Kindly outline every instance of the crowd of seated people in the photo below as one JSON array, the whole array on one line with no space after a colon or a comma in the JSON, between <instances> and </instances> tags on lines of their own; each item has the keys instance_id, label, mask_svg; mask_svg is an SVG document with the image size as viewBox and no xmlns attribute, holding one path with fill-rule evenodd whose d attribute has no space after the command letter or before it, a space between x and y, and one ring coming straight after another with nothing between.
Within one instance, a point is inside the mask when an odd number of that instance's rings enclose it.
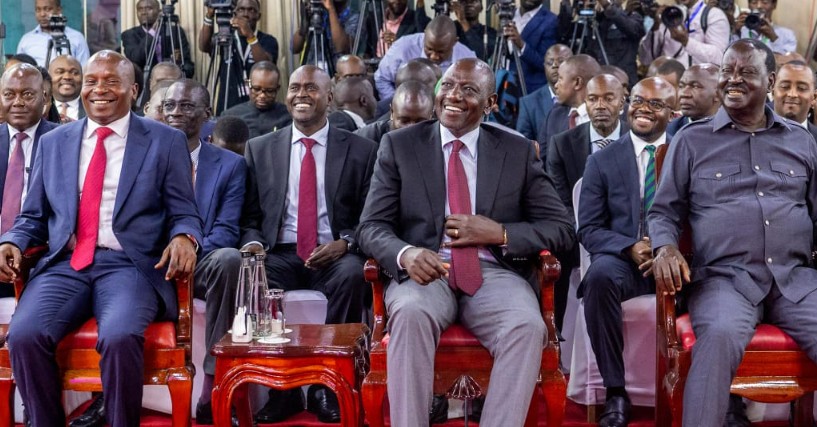
<instances>
[{"instance_id":1,"label":"crowd of seated people","mask_svg":"<svg viewBox=\"0 0 817 427\"><path fill-rule=\"evenodd\" d=\"M206 348L225 335L232 322L241 251L263 254L271 288L320 290L328 300L326 323L361 322L372 300L363 279L363 261L374 257L391 279L385 295L390 330L388 385L392 425L414 427L445 420L444 397L432 395L432 363L441 332L455 321L467 326L496 359L490 388L478 406L481 426L522 426L532 396L546 333L530 272L514 261L550 249L564 268L556 289L556 328L563 328L572 268L577 268L580 243L593 260L578 287L591 344L606 391L600 426L628 426L632 407L625 384L621 302L650 292L685 293L698 341L686 385L684 425L748 425L743 403L727 387L758 320L776 323L816 362L817 348L809 333L817 328L817 273L809 269L817 201L817 75L796 49L792 30L772 22L777 0L749 0L761 18L749 28L746 13L704 0L676 0L686 19L675 27L661 20L664 7L648 9L640 1L597 0L600 39L584 53L574 52L562 35L576 24L576 10L565 0L554 14L543 0L524 0L503 29L481 23L482 1L458 0L452 6L452 16L427 17L423 1L387 0L382 28L360 19L347 0L322 0L334 74L313 65L299 66L287 77L278 66L279 41L259 28L260 0L237 0L233 18L243 90L213 92L194 76L186 34L177 52L151 52L159 3L155 0L137 1L139 25L122 33L124 55L108 50L47 57L48 15L60 12L60 0L35 0L39 27L25 36L0 77L0 151L9 150L0 169L0 282L16 278L21 250L47 244L46 262L34 273L10 323L7 344L30 426L65 425L54 353L60 339L91 316L98 318L103 389L83 414L67 422L73 427L139 425L143 334L150 320L175 317L170 279L194 276L195 296L206 301ZM306 408L327 424L341 420L337 396L317 384L306 392L269 390L269 402L254 411L258 423L281 422ZM497 34L505 36L509 49L520 57L500 67L523 75L528 89L507 124L484 124L503 105L490 61ZM202 390L195 390L197 423L211 425L215 364L209 351L204 360ZM695 265L687 265L677 248L679 231L688 221L694 235ZM208 9L195 43L202 52L213 52L213 9ZM289 49L310 59L304 48L309 22L300 22ZM663 144L669 148L660 186L656 176L655 152ZM359 51L351 52L358 25L365 25ZM746 241L747 230L766 239ZM0 296L13 296L9 286L1 286ZM132 286L106 292L121 281ZM600 42L615 46L603 55ZM84 42L68 28L70 41Z\"/></svg>"}]
</instances>

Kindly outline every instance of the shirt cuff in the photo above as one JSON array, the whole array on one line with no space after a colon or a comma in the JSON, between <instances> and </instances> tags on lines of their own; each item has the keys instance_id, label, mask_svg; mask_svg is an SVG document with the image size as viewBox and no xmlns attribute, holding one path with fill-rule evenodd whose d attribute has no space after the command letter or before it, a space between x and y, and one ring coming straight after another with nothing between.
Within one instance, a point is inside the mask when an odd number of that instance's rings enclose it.
<instances>
[{"instance_id":1,"label":"shirt cuff","mask_svg":"<svg viewBox=\"0 0 817 427\"><path fill-rule=\"evenodd\" d=\"M398 252L396 262L397 265L400 270L405 270L405 269L401 263L401 258L404 252L409 249L415 247L411 245L407 245L404 247Z\"/></svg>"}]
</instances>

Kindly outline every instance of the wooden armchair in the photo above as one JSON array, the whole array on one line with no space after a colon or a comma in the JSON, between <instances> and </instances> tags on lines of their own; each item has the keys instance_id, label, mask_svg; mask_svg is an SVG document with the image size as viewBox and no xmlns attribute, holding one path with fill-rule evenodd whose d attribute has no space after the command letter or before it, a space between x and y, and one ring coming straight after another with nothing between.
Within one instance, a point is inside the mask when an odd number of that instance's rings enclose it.
<instances>
[{"instance_id":1,"label":"wooden armchair","mask_svg":"<svg viewBox=\"0 0 817 427\"><path fill-rule=\"evenodd\" d=\"M191 354L191 344L192 280L176 280L179 312L178 322L152 322L145 332L145 343L144 358L145 362L144 385L167 385L172 399L172 426L177 427L191 426L191 405L194 370ZM97 321L92 318L85 322L80 328L66 336L58 346L56 356L61 370L64 390L89 391L102 391L99 364L100 356L95 349L97 338ZM11 367L8 347L4 342L0 352L0 403L0 427L14 427L13 413L14 383ZM19 300L30 270L47 250L44 246L25 250L20 274L14 283L16 296Z\"/></svg>"},{"instance_id":2,"label":"wooden armchair","mask_svg":"<svg viewBox=\"0 0 817 427\"><path fill-rule=\"evenodd\" d=\"M557 259L546 250L540 254L539 280L541 288L541 307L548 334L544 345L539 380L546 401L548 426L561 426L564 416L566 397L566 379L559 369L559 348L554 319L554 285L559 276L561 268ZM458 324L454 324L442 333L435 357L434 368L434 394L443 395L462 374L468 374L486 390L493 362L491 355L467 329ZM384 300L384 277L375 261L371 259L364 266L366 280L371 284L373 292L374 325L370 353L370 370L362 385L363 404L369 427L382 427L384 423L383 405L387 382L386 350L385 346L387 317ZM538 402L532 399L525 426L537 426Z\"/></svg>"},{"instance_id":3,"label":"wooden armchair","mask_svg":"<svg viewBox=\"0 0 817 427\"><path fill-rule=\"evenodd\" d=\"M748 346L731 385L730 392L755 401L767 403L781 403L795 400L794 426L813 426L813 393L817 388L817 367L788 335L778 328L769 324L759 324ZM657 294L657 347L656 404L655 419L657 427L682 426L683 399L685 384L690 368L695 337L688 314L676 316L676 297ZM691 248L691 235L687 226L679 241L679 248L691 266L693 254ZM656 151L656 173L660 176L666 149Z\"/></svg>"}]
</instances>

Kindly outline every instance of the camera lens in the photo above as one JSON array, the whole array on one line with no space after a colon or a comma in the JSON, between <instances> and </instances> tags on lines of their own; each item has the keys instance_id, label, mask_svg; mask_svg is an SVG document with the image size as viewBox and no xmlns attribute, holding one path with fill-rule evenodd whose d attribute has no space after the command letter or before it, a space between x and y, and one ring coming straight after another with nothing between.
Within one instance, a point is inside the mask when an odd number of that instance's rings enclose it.
<instances>
[{"instance_id":1,"label":"camera lens","mask_svg":"<svg viewBox=\"0 0 817 427\"><path fill-rule=\"evenodd\" d=\"M759 13L752 13L747 15L744 22L745 26L751 30L757 31L761 27L762 23L762 19Z\"/></svg>"},{"instance_id":2,"label":"camera lens","mask_svg":"<svg viewBox=\"0 0 817 427\"><path fill-rule=\"evenodd\" d=\"M684 19L684 15L683 11L679 8L674 6L669 6L662 12L661 16L661 20L667 28L673 28L681 25Z\"/></svg>"}]
</instances>

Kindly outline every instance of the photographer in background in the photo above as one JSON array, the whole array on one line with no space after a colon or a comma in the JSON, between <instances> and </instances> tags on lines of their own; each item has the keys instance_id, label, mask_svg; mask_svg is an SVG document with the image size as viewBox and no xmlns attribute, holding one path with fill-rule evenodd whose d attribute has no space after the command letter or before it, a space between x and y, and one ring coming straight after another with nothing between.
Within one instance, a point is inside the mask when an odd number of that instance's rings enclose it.
<instances>
[{"instance_id":1,"label":"photographer in background","mask_svg":"<svg viewBox=\"0 0 817 427\"><path fill-rule=\"evenodd\" d=\"M38 25L31 31L24 34L18 43L17 54L27 54L34 58L39 66L48 67L47 63L49 42L55 37L64 36L68 40L70 47L70 55L76 58L84 68L89 56L89 50L84 36L78 31L66 25L62 15L61 0L35 0L35 15ZM63 18L62 28L52 27L52 15L57 22L57 17ZM56 49L52 49L50 57L55 59L59 54L67 55L69 52L65 51L57 53ZM61 29L63 34L59 34Z\"/></svg>"},{"instance_id":2,"label":"photographer in background","mask_svg":"<svg viewBox=\"0 0 817 427\"><path fill-rule=\"evenodd\" d=\"M379 17L381 22L381 28L375 28L372 12L364 16L364 29L361 34L361 38L358 50L355 54L367 58L382 58L396 39L406 35L422 32L430 21L425 11L424 0L417 0L413 9L408 6L408 0L383 0L383 16Z\"/></svg>"},{"instance_id":3,"label":"photographer in background","mask_svg":"<svg viewBox=\"0 0 817 427\"><path fill-rule=\"evenodd\" d=\"M495 47L497 33L495 29L487 26L479 22L479 16L483 9L482 0L453 0L451 3L451 10L455 13L456 19L455 24L458 38L461 43L473 51L479 59L489 62Z\"/></svg>"},{"instance_id":4,"label":"photographer in background","mask_svg":"<svg viewBox=\"0 0 817 427\"><path fill-rule=\"evenodd\" d=\"M257 23L261 17L259 0L238 0L234 5L232 17L230 23L234 30L234 35L237 42L236 48L240 54L239 58L233 59L241 62L242 67L245 72L245 78L249 78L249 71L256 62L265 61L277 63L278 55L278 43L274 36L265 33L257 30ZM216 1L208 1L205 16L199 34L199 51L211 54L214 45L213 34L215 8L211 7Z\"/></svg>"},{"instance_id":5,"label":"photographer in background","mask_svg":"<svg viewBox=\"0 0 817 427\"><path fill-rule=\"evenodd\" d=\"M659 6L655 0L641 0L643 10L655 23L642 40L639 49L639 58L643 64L648 64L660 56L669 56L681 62L685 66L710 62L719 65L730 39L730 25L725 13L720 8L707 5L705 0L690 2L686 15L683 10L676 6Z\"/></svg>"},{"instance_id":6,"label":"photographer in background","mask_svg":"<svg viewBox=\"0 0 817 427\"><path fill-rule=\"evenodd\" d=\"M510 62L510 71L518 71L523 74L528 94L548 84L547 83L544 66L544 57L547 50L557 41L558 19L541 0L521 0L520 5L516 10L512 21L502 29L503 33L519 54L522 70L517 70L515 61Z\"/></svg>"},{"instance_id":7,"label":"photographer in background","mask_svg":"<svg viewBox=\"0 0 817 427\"><path fill-rule=\"evenodd\" d=\"M630 82L638 82L636 58L640 41L646 33L644 26L639 0L629 0L625 8L623 0L577 0L572 7L569 0L562 0L560 5L559 20L560 33L563 37L561 42L570 46L573 34L574 22L574 12L581 9L593 8L595 15L589 18L597 21L600 39L596 39L589 30L583 44L585 51L575 53L586 53L594 57L599 63L617 66L626 72ZM608 60L605 61L601 47L602 43ZM581 40L576 40L573 46L578 46ZM581 32L577 32L576 37L581 36Z\"/></svg>"},{"instance_id":8,"label":"photographer in background","mask_svg":"<svg viewBox=\"0 0 817 427\"><path fill-rule=\"evenodd\" d=\"M797 42L795 34L791 29L772 23L772 17L777 5L777 0L748 0L749 10L743 10L737 18L735 24L735 35L736 39L743 38L750 38L759 40L771 48L774 53L781 54L796 50L797 46Z\"/></svg>"},{"instance_id":9,"label":"photographer in background","mask_svg":"<svg viewBox=\"0 0 817 427\"><path fill-rule=\"evenodd\" d=\"M352 11L348 4L348 0L318 0L324 10L323 15L323 28L329 44L330 51L333 56L325 59L333 62L342 55L350 53L360 20L359 14ZM313 12L311 4L317 0L307 0L301 2L301 18L299 28L293 35L291 52L295 54L302 54L307 38L310 25L310 17ZM314 64L314 59L310 51L307 63Z\"/></svg>"},{"instance_id":10,"label":"photographer in background","mask_svg":"<svg viewBox=\"0 0 817 427\"><path fill-rule=\"evenodd\" d=\"M140 0L136 3L139 25L122 32L122 45L124 49L125 56L135 64L144 69L148 62L153 66L165 60L172 60L179 64L188 78L192 78L195 70L194 64L191 59L189 43L185 30L179 27L181 37L180 46L176 46L173 52L165 52L162 48L170 48L170 40L164 41L161 33L153 57L150 61L148 57L156 36L161 29L157 27L157 22L161 12L161 6L158 0ZM170 24L170 16L165 16L166 22ZM174 39L176 39L174 27ZM185 58L182 66L182 58ZM171 0L171 4L176 2Z\"/></svg>"}]
</instances>

